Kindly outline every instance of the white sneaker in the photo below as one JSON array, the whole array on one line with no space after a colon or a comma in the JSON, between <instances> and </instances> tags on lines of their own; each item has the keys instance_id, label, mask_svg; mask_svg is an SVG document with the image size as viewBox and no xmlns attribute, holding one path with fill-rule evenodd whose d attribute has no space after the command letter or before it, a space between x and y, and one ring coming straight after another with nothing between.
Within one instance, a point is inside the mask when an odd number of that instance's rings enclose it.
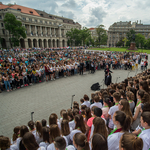
<instances>
[{"instance_id":1,"label":"white sneaker","mask_svg":"<svg viewBox=\"0 0 150 150\"><path fill-rule=\"evenodd\" d=\"M24 87L24 85L21 85L21 87Z\"/></svg>"},{"instance_id":2,"label":"white sneaker","mask_svg":"<svg viewBox=\"0 0 150 150\"><path fill-rule=\"evenodd\" d=\"M53 80L51 77L51 82Z\"/></svg>"},{"instance_id":3,"label":"white sneaker","mask_svg":"<svg viewBox=\"0 0 150 150\"><path fill-rule=\"evenodd\" d=\"M65 76L64 76L65 78L67 77Z\"/></svg>"},{"instance_id":4,"label":"white sneaker","mask_svg":"<svg viewBox=\"0 0 150 150\"><path fill-rule=\"evenodd\" d=\"M52 79L55 81L55 78Z\"/></svg>"}]
</instances>

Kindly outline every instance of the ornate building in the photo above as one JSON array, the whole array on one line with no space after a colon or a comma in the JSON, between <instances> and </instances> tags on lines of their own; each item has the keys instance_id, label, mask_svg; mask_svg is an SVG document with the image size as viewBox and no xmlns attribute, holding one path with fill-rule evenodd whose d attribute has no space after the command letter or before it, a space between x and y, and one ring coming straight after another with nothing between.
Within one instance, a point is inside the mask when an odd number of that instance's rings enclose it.
<instances>
[{"instance_id":1,"label":"ornate building","mask_svg":"<svg viewBox=\"0 0 150 150\"><path fill-rule=\"evenodd\" d=\"M76 23L71 19L66 18L53 15L47 13L43 11L33 9L18 5L4 5L0 2L0 27L1 25L0 32L0 36L2 39L2 45L0 45L0 47L4 47L9 48L11 47L10 42L10 37L9 32L5 30L5 25L3 21L4 17L6 13L11 13L15 15L17 19L21 21L23 26L25 26L26 30L27 38L25 39L20 38L20 47L24 48L41 47L47 48L48 47L65 47L67 46L67 42L66 33L72 28L74 28L81 29L81 25L78 23Z\"/></svg>"},{"instance_id":2,"label":"ornate building","mask_svg":"<svg viewBox=\"0 0 150 150\"><path fill-rule=\"evenodd\" d=\"M148 38L150 38L150 25L145 25L141 23L141 20L138 24L138 21L136 22L131 23L131 21L127 22L125 22L119 21L121 22L117 22L110 26L108 30L108 35L107 46L113 47L116 46L116 43L126 37L126 33L130 31L131 29L135 30L136 34L140 33L145 36L146 40Z\"/></svg>"}]
</instances>

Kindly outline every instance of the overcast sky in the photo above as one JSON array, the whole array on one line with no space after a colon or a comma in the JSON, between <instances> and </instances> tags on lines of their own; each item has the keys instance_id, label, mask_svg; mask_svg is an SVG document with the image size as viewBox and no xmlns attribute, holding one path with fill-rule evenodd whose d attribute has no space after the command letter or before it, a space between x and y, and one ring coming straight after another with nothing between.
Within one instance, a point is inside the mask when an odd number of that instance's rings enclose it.
<instances>
[{"instance_id":1,"label":"overcast sky","mask_svg":"<svg viewBox=\"0 0 150 150\"><path fill-rule=\"evenodd\" d=\"M150 0L98 0L14 0L3 0L2 2L3 4L14 3L28 7L36 9L43 10L48 13L65 17L70 18L77 22L78 22L83 26L90 28L88 27L95 27L98 25L103 24L107 30L114 22L123 21L131 21L133 22L138 20L142 20L142 23L146 24L150 24L150 19L149 15L150 9Z\"/></svg>"}]
</instances>

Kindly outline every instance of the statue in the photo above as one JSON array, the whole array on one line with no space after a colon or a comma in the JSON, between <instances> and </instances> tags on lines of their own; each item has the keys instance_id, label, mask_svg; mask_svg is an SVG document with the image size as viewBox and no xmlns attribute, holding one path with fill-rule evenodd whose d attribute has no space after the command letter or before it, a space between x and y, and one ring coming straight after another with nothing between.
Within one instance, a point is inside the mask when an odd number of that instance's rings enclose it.
<instances>
[{"instance_id":1,"label":"statue","mask_svg":"<svg viewBox=\"0 0 150 150\"><path fill-rule=\"evenodd\" d=\"M135 34L133 34L132 37L132 41L135 42Z\"/></svg>"}]
</instances>

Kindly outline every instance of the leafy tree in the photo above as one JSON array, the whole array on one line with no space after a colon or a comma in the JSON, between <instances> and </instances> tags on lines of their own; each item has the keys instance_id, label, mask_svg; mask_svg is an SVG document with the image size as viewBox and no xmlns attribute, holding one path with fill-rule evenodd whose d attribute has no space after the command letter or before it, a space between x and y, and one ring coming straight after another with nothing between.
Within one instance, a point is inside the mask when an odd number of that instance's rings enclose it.
<instances>
[{"instance_id":1,"label":"leafy tree","mask_svg":"<svg viewBox=\"0 0 150 150\"><path fill-rule=\"evenodd\" d=\"M138 47L140 47L138 46L143 47L145 43L145 36L139 33L140 34L137 34L135 38L136 46Z\"/></svg>"},{"instance_id":2,"label":"leafy tree","mask_svg":"<svg viewBox=\"0 0 150 150\"><path fill-rule=\"evenodd\" d=\"M144 47L148 49L150 49L150 38L146 40L145 45Z\"/></svg>"},{"instance_id":3,"label":"leafy tree","mask_svg":"<svg viewBox=\"0 0 150 150\"><path fill-rule=\"evenodd\" d=\"M124 42L124 46L126 46L128 39L125 37L122 41Z\"/></svg>"},{"instance_id":4,"label":"leafy tree","mask_svg":"<svg viewBox=\"0 0 150 150\"><path fill-rule=\"evenodd\" d=\"M135 35L135 31L132 29L128 32L127 32L126 36L127 34L127 40L131 43L133 40L133 35Z\"/></svg>"},{"instance_id":5,"label":"leafy tree","mask_svg":"<svg viewBox=\"0 0 150 150\"><path fill-rule=\"evenodd\" d=\"M82 30L80 30L80 34L82 41L82 42L85 47L85 42L88 37L90 36L90 32L89 29L88 29L85 27L84 26Z\"/></svg>"},{"instance_id":6,"label":"leafy tree","mask_svg":"<svg viewBox=\"0 0 150 150\"><path fill-rule=\"evenodd\" d=\"M119 43L116 43L116 46L123 46L124 44L123 39L121 39L117 42Z\"/></svg>"},{"instance_id":7,"label":"leafy tree","mask_svg":"<svg viewBox=\"0 0 150 150\"><path fill-rule=\"evenodd\" d=\"M97 44L101 45L102 39L105 37L106 40L106 30L104 29L104 25L98 25L96 28L97 36L98 36L97 40Z\"/></svg>"},{"instance_id":8,"label":"leafy tree","mask_svg":"<svg viewBox=\"0 0 150 150\"><path fill-rule=\"evenodd\" d=\"M19 40L21 37L25 39L26 37L26 32L25 34L26 28L23 26L22 25L21 21L17 20L15 16L14 15L10 13L6 13L5 18L4 16L5 29L9 31L11 42L15 48L16 45L17 46L19 46Z\"/></svg>"}]
</instances>

